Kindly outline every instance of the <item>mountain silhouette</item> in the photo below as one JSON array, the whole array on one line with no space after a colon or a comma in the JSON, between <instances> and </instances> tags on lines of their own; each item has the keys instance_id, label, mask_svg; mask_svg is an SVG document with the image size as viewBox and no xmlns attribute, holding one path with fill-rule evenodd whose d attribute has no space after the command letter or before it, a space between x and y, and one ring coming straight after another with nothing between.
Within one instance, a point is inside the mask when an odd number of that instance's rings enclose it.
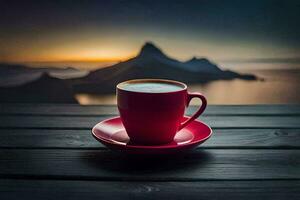
<instances>
[{"instance_id":1,"label":"mountain silhouette","mask_svg":"<svg viewBox=\"0 0 300 200\"><path fill-rule=\"evenodd\" d=\"M38 74L39 76L34 80L28 82L20 86L0 87L0 93L1 95L0 102L9 103L68 103L77 103L77 101L74 97L72 89L70 85L64 80L52 77L48 73L44 72L42 74Z\"/></svg>"},{"instance_id":2,"label":"mountain silhouette","mask_svg":"<svg viewBox=\"0 0 300 200\"><path fill-rule=\"evenodd\" d=\"M4 87L19 86L35 80L40 77L43 73L47 73L53 77L61 79L73 78L85 76L87 72L79 70L76 69L71 67L59 68L50 66L48 67L29 67L25 65L18 64L14 64L0 63L0 87Z\"/></svg>"},{"instance_id":3,"label":"mountain silhouette","mask_svg":"<svg viewBox=\"0 0 300 200\"><path fill-rule=\"evenodd\" d=\"M168 56L159 48L151 42L145 42L137 56L128 60L116 64L109 67L107 67L90 72L90 74L83 78L72 80L73 85L76 92L93 93L109 93L114 92L116 84L125 80L143 78L156 78L177 80L188 83L203 83L214 80L225 79L231 79L238 78L252 80L257 78L253 75L242 75L232 71L227 70L225 71L221 69L215 64L205 58L193 58L185 62L179 61Z\"/></svg>"},{"instance_id":4,"label":"mountain silhouette","mask_svg":"<svg viewBox=\"0 0 300 200\"><path fill-rule=\"evenodd\" d=\"M63 68L48 67L34 68L21 65L0 63L0 102L24 102L55 103L76 103L74 96L75 93L92 93L97 94L114 93L116 84L125 80L141 78L156 78L177 80L188 83L204 83L210 81L222 79L232 79L237 78L253 80L257 78L253 75L242 75L232 71L227 70L223 70L206 58L198 58L194 57L184 62L175 59L168 56L159 48L151 42L146 42L142 47L136 57L130 59L111 66L92 71L88 75L82 76L82 72L73 68ZM81 76L80 78L72 78L77 76Z\"/></svg>"}]
</instances>

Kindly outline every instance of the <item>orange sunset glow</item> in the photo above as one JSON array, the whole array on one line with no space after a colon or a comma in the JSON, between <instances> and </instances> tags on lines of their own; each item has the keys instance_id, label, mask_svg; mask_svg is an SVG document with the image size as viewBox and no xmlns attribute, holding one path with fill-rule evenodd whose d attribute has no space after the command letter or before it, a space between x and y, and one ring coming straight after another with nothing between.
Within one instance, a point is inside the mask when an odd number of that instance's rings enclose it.
<instances>
[{"instance_id":1,"label":"orange sunset glow","mask_svg":"<svg viewBox=\"0 0 300 200\"><path fill-rule=\"evenodd\" d=\"M93 39L87 39L81 36L63 41L58 34L56 40L52 40L46 39L42 42L32 43L24 40L16 44L12 43L9 48L1 48L0 62L16 62L20 63L25 62L35 62L39 63L46 62L59 62L64 63L77 62L98 63L117 62L126 60L136 55L140 49L140 46L146 41L148 37L133 38L129 37L126 39L113 42L114 41L109 42L109 37L104 35L102 40L96 39L98 34L99 33L94 33ZM290 48L274 48L274 44L266 42L266 45L258 46L256 43L226 40L216 43L214 38L207 38L201 37L195 40L198 42L194 44L194 40L182 38L172 39L157 37L152 37L165 51L169 55L173 56L183 61L190 58L192 56L200 56L212 58L217 61L220 60L227 60L239 58L243 59L247 59L267 57L296 57L298 52Z\"/></svg>"},{"instance_id":2,"label":"orange sunset glow","mask_svg":"<svg viewBox=\"0 0 300 200\"><path fill-rule=\"evenodd\" d=\"M158 44L165 52L165 53L182 61L186 60L193 56L207 57L216 61L240 59L297 57L300 50L293 46L289 47L286 46L267 38L252 38L246 35L238 38L234 38L230 35L224 35L220 36L216 33L210 33L204 30L200 32L191 32L187 30L182 30L170 32L170 28L165 27L159 30L141 30L138 32L129 28L120 33L118 28L108 27L104 29L100 27L88 27L84 26L80 28L76 27L72 31L68 30L52 30L46 33L42 31L34 30L32 35L25 34L19 35L4 33L5 37L0 38L0 62L26 63L59 62L64 63L77 62L98 63L117 62L126 60L138 54L141 46L147 41L153 41Z\"/></svg>"}]
</instances>

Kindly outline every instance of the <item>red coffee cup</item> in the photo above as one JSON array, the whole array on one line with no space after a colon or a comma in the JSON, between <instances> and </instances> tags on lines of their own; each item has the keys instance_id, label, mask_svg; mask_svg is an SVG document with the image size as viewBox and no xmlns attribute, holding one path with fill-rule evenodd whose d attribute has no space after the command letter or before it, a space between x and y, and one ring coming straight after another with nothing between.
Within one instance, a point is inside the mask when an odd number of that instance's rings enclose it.
<instances>
[{"instance_id":1,"label":"red coffee cup","mask_svg":"<svg viewBox=\"0 0 300 200\"><path fill-rule=\"evenodd\" d=\"M207 103L206 99L201 93L188 93L186 84L177 81L160 79L137 79L123 82L118 84L116 88L118 109L120 114L121 119L131 142L135 144L154 145L162 144L171 142L174 138L176 133L202 114L206 107ZM162 85L166 84L166 87L174 87L178 88L177 90L163 91L156 91L160 89L158 87L152 91L134 90L128 88L134 84ZM201 98L202 104L198 111L187 120L183 121L185 110L188 106L192 98ZM168 90L168 88L161 87L164 89Z\"/></svg>"}]
</instances>

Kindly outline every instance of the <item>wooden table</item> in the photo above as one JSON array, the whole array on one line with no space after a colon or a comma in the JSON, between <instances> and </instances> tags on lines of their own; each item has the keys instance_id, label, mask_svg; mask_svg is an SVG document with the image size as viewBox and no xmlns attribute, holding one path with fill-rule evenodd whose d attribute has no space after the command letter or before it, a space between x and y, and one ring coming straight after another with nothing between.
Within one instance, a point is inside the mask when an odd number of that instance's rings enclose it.
<instances>
[{"instance_id":1,"label":"wooden table","mask_svg":"<svg viewBox=\"0 0 300 200\"><path fill-rule=\"evenodd\" d=\"M215 199L300 199L300 106L286 106L282 105L264 106L209 106L204 115L199 118L210 125L214 131L212 138L195 150L185 155L149 158L123 155L112 153L93 138L90 133L91 127L99 121L118 114L115 106L90 106L86 107L75 105L7 105L1 104L0 109L0 200L13 199L97 199L204 199L208 200ZM195 108L191 108L188 111L189 115Z\"/></svg>"}]
</instances>

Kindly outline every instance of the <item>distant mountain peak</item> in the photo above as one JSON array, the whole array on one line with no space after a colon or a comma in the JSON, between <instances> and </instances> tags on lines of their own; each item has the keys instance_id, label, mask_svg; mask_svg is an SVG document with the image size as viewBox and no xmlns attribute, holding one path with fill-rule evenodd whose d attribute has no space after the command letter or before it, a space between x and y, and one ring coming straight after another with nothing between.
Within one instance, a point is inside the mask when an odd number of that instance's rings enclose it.
<instances>
[{"instance_id":1,"label":"distant mountain peak","mask_svg":"<svg viewBox=\"0 0 300 200\"><path fill-rule=\"evenodd\" d=\"M102 90L113 90L116 84L125 80L140 78L158 78L173 79L181 81L193 83L198 82L204 82L212 80L224 79L243 78L241 75L230 71L224 71L205 57L194 57L187 61L183 62L168 56L158 47L153 42L146 42L141 48L140 52L137 56L109 67L108 67L91 72L86 78L87 81L96 82L102 79L103 85L107 85L107 89ZM92 89L87 88L87 90L98 90L99 86ZM255 78L253 76L247 79Z\"/></svg>"},{"instance_id":2,"label":"distant mountain peak","mask_svg":"<svg viewBox=\"0 0 300 200\"><path fill-rule=\"evenodd\" d=\"M193 57L185 62L189 67L187 67L191 70L197 71L216 72L222 72L222 71L217 65L213 63L209 60L207 58L203 57L198 58L194 56L195 57Z\"/></svg>"},{"instance_id":3,"label":"distant mountain peak","mask_svg":"<svg viewBox=\"0 0 300 200\"><path fill-rule=\"evenodd\" d=\"M152 42L146 42L142 47L140 51L139 56L150 55L152 55L165 56L165 55L160 48L159 48Z\"/></svg>"},{"instance_id":4,"label":"distant mountain peak","mask_svg":"<svg viewBox=\"0 0 300 200\"><path fill-rule=\"evenodd\" d=\"M206 58L202 57L198 58L194 56L194 58L193 56L190 60L186 61L186 63L199 62L209 62L210 64L210 61Z\"/></svg>"}]
</instances>

